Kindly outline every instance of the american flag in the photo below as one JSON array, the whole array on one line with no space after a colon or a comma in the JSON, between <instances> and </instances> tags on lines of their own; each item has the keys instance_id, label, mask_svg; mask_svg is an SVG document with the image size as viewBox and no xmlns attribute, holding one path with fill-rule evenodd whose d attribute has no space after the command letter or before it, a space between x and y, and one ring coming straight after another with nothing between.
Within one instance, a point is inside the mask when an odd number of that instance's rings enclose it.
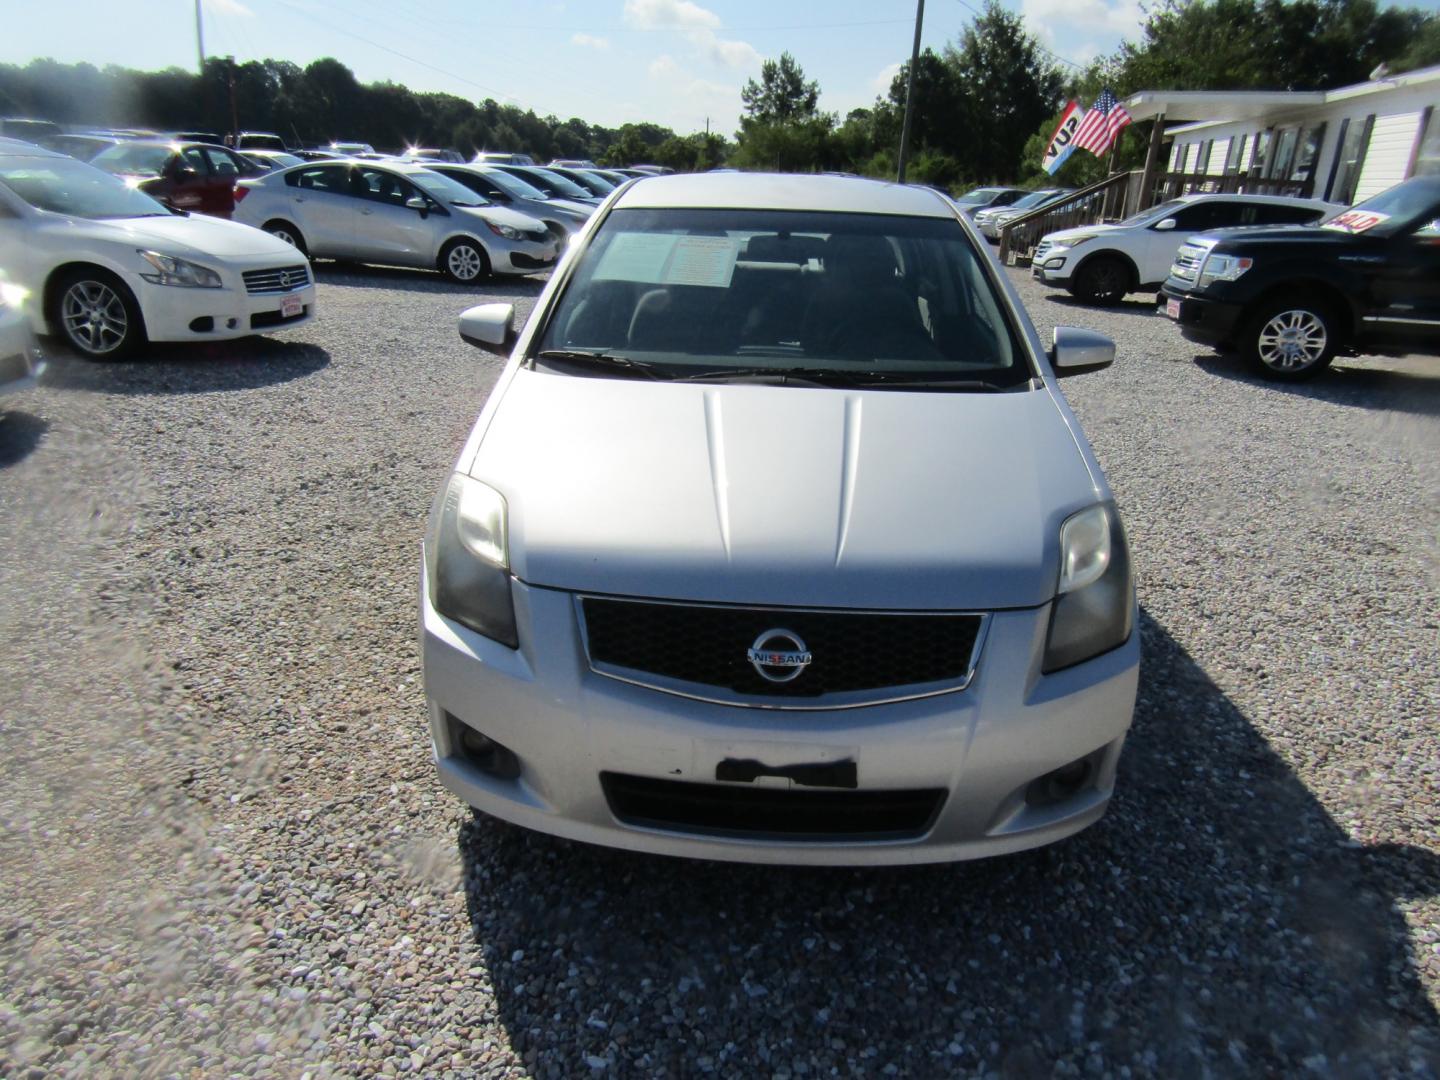
<instances>
[{"instance_id":1,"label":"american flag","mask_svg":"<svg viewBox=\"0 0 1440 1080\"><path fill-rule=\"evenodd\" d=\"M1097 156L1103 155L1124 127L1133 121L1127 110L1117 100L1108 86L1101 93L1082 121L1072 141L1073 145L1089 150Z\"/></svg>"}]
</instances>

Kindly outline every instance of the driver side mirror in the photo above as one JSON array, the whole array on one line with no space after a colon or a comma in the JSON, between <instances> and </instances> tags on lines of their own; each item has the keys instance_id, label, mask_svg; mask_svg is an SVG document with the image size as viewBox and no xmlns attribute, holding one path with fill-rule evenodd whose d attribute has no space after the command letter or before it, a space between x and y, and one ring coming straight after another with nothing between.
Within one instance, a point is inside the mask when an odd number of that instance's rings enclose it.
<instances>
[{"instance_id":1,"label":"driver side mirror","mask_svg":"<svg viewBox=\"0 0 1440 1080\"><path fill-rule=\"evenodd\" d=\"M1161 232L1174 230L1177 226L1176 218L1170 217L1157 222L1153 227L1154 231L1159 231Z\"/></svg>"},{"instance_id":2,"label":"driver side mirror","mask_svg":"<svg viewBox=\"0 0 1440 1080\"><path fill-rule=\"evenodd\" d=\"M174 179L179 182L187 182L192 181L198 178L199 174L197 169L188 165L177 165L173 171Z\"/></svg>"},{"instance_id":3,"label":"driver side mirror","mask_svg":"<svg viewBox=\"0 0 1440 1080\"><path fill-rule=\"evenodd\" d=\"M515 308L510 304L493 303L475 306L463 312L459 318L458 329L462 340L486 351L506 357L513 349L518 337L514 324Z\"/></svg>"},{"instance_id":4,"label":"driver side mirror","mask_svg":"<svg viewBox=\"0 0 1440 1080\"><path fill-rule=\"evenodd\" d=\"M409 197L405 203L406 207L419 212L422 218L428 217L430 207L428 201L422 196L417 194Z\"/></svg>"},{"instance_id":5,"label":"driver side mirror","mask_svg":"<svg viewBox=\"0 0 1440 1080\"><path fill-rule=\"evenodd\" d=\"M1115 361L1116 345L1110 338L1092 331L1066 326L1057 326L1054 331L1050 359L1057 379L1104 369Z\"/></svg>"}]
</instances>

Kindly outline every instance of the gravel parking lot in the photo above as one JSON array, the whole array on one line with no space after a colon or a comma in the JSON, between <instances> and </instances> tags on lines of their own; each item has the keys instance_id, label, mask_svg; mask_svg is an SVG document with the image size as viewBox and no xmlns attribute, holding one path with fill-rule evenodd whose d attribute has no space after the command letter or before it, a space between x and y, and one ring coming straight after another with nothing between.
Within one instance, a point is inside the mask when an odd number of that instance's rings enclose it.
<instances>
[{"instance_id":1,"label":"gravel parking lot","mask_svg":"<svg viewBox=\"0 0 1440 1080\"><path fill-rule=\"evenodd\" d=\"M535 836L470 815L439 787L430 762L414 624L419 542L429 503L501 366L457 339L454 318L468 304L505 297L528 313L538 281L463 289L429 274L319 265L321 321L288 336L195 349L155 348L136 362L100 365L58 355L37 392L5 401L0 427L0 749L0 1075L392 1075L440 1076L1213 1075L1440 1075L1440 499L1440 364L1418 360L1341 361L1324 379L1298 388L1257 383L1233 361L1197 354L1148 303L1097 312L1015 278L1041 331L1069 321L1116 337L1117 366L1064 384L1117 494L1137 561L1145 652L1139 704L1111 812L1097 827L1056 848L985 862L902 870L785 870L638 857Z\"/></svg>"}]
</instances>

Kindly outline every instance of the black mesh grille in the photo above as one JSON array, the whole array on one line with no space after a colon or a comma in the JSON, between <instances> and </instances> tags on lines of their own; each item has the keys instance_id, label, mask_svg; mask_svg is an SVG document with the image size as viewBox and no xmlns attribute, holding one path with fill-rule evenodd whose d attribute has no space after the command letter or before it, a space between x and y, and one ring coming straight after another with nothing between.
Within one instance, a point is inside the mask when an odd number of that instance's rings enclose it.
<instances>
[{"instance_id":1,"label":"black mesh grille","mask_svg":"<svg viewBox=\"0 0 1440 1080\"><path fill-rule=\"evenodd\" d=\"M583 601L591 661L707 686L724 687L740 694L803 697L960 680L967 675L981 617L977 615L882 614L670 604L590 598ZM779 684L762 678L747 658L747 652L766 631L784 628L803 641L813 660L795 680ZM788 644L768 646L789 651Z\"/></svg>"},{"instance_id":2,"label":"black mesh grille","mask_svg":"<svg viewBox=\"0 0 1440 1080\"><path fill-rule=\"evenodd\" d=\"M848 837L877 840L914 838L925 834L937 816L947 793L942 789L875 791L807 791L661 780L604 772L600 779L613 814L627 824L697 833L758 836L778 840L838 839Z\"/></svg>"}]
</instances>

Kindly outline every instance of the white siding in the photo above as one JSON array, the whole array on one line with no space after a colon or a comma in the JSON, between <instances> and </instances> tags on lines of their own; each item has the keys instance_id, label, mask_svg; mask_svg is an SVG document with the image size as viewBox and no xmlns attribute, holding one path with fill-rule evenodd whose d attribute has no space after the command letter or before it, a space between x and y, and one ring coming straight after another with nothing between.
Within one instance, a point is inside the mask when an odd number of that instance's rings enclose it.
<instances>
[{"instance_id":1,"label":"white siding","mask_svg":"<svg viewBox=\"0 0 1440 1080\"><path fill-rule=\"evenodd\" d=\"M1175 171L1182 145L1178 140L1172 143L1171 151L1169 160L1168 171Z\"/></svg>"},{"instance_id":2,"label":"white siding","mask_svg":"<svg viewBox=\"0 0 1440 1080\"><path fill-rule=\"evenodd\" d=\"M1241 150L1238 162L1237 171L1241 174L1247 173L1250 165L1249 157L1252 152L1254 143L1254 135L1251 133L1247 133L1242 136Z\"/></svg>"},{"instance_id":3,"label":"white siding","mask_svg":"<svg viewBox=\"0 0 1440 1080\"><path fill-rule=\"evenodd\" d=\"M1418 134L1421 112L1417 111L1376 117L1355 195L1355 202L1359 202L1405 179Z\"/></svg>"},{"instance_id":4,"label":"white siding","mask_svg":"<svg viewBox=\"0 0 1440 1080\"><path fill-rule=\"evenodd\" d=\"M1191 142L1183 145L1179 165L1178 171L1185 173L1190 172L1193 163L1197 152L1198 142Z\"/></svg>"},{"instance_id":5,"label":"white siding","mask_svg":"<svg viewBox=\"0 0 1440 1080\"><path fill-rule=\"evenodd\" d=\"M1229 138L1215 140L1212 146L1211 153L1207 169L1207 175L1223 175L1224 167L1231 142Z\"/></svg>"}]
</instances>

